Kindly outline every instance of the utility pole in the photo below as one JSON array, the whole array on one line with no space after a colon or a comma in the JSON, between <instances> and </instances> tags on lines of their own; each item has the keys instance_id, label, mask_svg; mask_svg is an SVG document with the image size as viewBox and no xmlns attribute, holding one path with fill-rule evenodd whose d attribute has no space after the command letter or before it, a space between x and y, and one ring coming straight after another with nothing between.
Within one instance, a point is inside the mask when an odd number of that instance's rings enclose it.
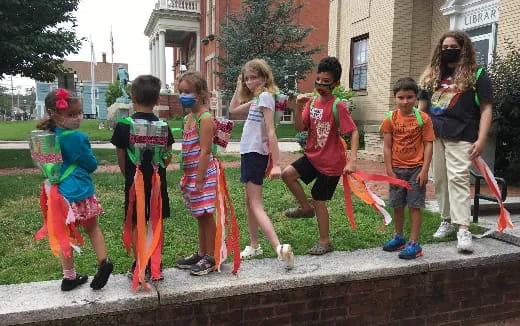
<instances>
[{"instance_id":1,"label":"utility pole","mask_svg":"<svg viewBox=\"0 0 520 326\"><path fill-rule=\"evenodd\" d=\"M10 78L11 76L11 105L12 103L11 110L11 115L14 107L14 95L13 78L11 74Z\"/></svg>"}]
</instances>

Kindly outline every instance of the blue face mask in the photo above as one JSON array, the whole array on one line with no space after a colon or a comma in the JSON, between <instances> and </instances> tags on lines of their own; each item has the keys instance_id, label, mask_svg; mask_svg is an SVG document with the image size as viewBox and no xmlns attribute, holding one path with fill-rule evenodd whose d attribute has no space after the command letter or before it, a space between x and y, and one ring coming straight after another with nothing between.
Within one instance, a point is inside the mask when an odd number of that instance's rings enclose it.
<instances>
[{"instance_id":1,"label":"blue face mask","mask_svg":"<svg viewBox=\"0 0 520 326\"><path fill-rule=\"evenodd\" d=\"M179 98L179 100L183 108L187 109L191 108L195 105L197 101L194 95L192 94L181 94Z\"/></svg>"}]
</instances>

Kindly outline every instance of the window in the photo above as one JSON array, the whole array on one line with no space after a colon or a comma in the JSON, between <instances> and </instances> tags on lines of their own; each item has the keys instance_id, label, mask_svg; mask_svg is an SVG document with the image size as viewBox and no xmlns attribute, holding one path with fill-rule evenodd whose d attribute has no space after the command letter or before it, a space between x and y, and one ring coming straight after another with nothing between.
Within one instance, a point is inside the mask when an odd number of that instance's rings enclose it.
<instances>
[{"instance_id":1,"label":"window","mask_svg":"<svg viewBox=\"0 0 520 326\"><path fill-rule=\"evenodd\" d=\"M350 83L350 87L354 90L366 90L367 86L368 55L368 35L363 36L352 39L351 48L351 60Z\"/></svg>"}]
</instances>

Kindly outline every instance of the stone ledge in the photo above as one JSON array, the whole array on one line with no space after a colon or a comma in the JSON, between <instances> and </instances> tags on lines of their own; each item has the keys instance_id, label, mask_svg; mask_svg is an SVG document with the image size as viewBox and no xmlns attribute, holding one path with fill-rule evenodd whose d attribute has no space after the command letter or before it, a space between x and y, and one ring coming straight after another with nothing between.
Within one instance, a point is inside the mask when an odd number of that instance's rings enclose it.
<instances>
[{"instance_id":1,"label":"stone ledge","mask_svg":"<svg viewBox=\"0 0 520 326\"><path fill-rule=\"evenodd\" d=\"M385 253L379 248L366 249L347 252L334 252L325 256L296 256L296 268L286 272L282 263L275 259L258 259L244 262L237 276L231 275L229 265L224 266L224 273L214 273L206 277L193 277L186 270L170 269L165 270L165 280L156 284L151 292L140 291L134 294L130 289L130 283L126 276L120 275L113 276L102 291L92 291L87 284L72 292L64 293L59 290L60 281L52 281L12 285L0 286L0 325L6 325L48 321L92 315L96 315L157 308L161 305L180 304L214 298L222 298L248 294L331 284L344 282L385 278L397 275L414 274L487 265L520 260L520 248L503 242L491 239L474 240L475 253L470 255L458 254L454 242L425 245L423 249L425 255L419 259L408 261L397 259L397 253Z\"/></svg>"}]
</instances>

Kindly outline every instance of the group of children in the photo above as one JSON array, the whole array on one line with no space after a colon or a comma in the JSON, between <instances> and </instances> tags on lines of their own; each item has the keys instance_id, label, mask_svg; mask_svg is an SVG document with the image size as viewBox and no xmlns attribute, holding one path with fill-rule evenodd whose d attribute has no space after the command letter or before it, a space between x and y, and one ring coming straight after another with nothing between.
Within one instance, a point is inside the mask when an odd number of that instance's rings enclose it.
<instances>
[{"instance_id":1,"label":"group of children","mask_svg":"<svg viewBox=\"0 0 520 326\"><path fill-rule=\"evenodd\" d=\"M265 177L283 180L298 202L299 207L289 209L284 213L288 218L317 217L319 238L315 245L309 250L310 254L321 255L334 250L329 235L329 216L326 201L331 199L342 175L355 172L359 138L358 132L345 103L332 94L333 89L339 85L342 71L340 62L335 57L326 57L319 62L313 96L299 94L294 114L295 126L298 131L309 131L304 155L281 171L278 145L275 130L275 95L278 91L271 70L265 60L255 59L245 64L238 78L235 92L230 104L230 112L247 113L240 144L241 164L240 182L244 183L250 242L240 253L240 259L247 259L264 253L259 243L259 228L264 234L281 260L289 270L295 265L292 245L281 243L264 208L262 198L262 185ZM395 237L382 247L387 251L401 250L398 257L410 259L423 255L418 240L421 222L420 208L424 207L425 190L432 153L433 130L431 121L427 115L414 109L418 91L417 84L410 78L404 78L395 83L394 92L397 109L389 114L383 122L385 164L389 176L405 180L413 187L411 191L401 187L391 187L389 205L395 209ZM217 269L214 256L216 231L217 163L212 151L215 121L208 111L210 94L206 82L199 73L187 72L179 79L180 104L189 112L183 120L182 165L184 172L180 184L186 206L198 222L198 251L189 256L177 260L177 267L188 269L195 275L205 275ZM106 284L113 267L107 256L104 240L95 218L104 212L96 198L90 174L96 169L97 163L85 134L78 131L63 137L59 136L63 131L78 129L82 114L80 99L59 94L59 90L50 93L46 99L47 120L39 124L39 128L56 132L59 138L64 162L62 169L75 162L78 166L59 186L59 190L69 203L76 218L74 223L84 226L91 240L99 261L99 270L91 284L92 289L100 289ZM137 222L135 210L128 208L135 203L131 190L136 179L136 165L130 156L130 125L118 122L111 141L116 146L119 166L125 178L125 213L132 212L132 245L135 260L130 269L132 277L138 260L136 252ZM142 75L133 80L131 92L135 113L131 118L152 121L159 120L152 112L159 99L160 80L150 75ZM139 167L143 176L147 220L153 207L149 207L154 169L152 162L153 153L144 152ZM68 291L86 282L88 276L75 273L72 256L66 257L62 254L63 280L61 290ZM170 217L165 166L170 162L170 156L164 156L164 166L159 167L162 218ZM410 207L411 225L410 241L404 240L403 225L405 205ZM299 180L307 184L315 180L311 191L312 204L307 198ZM350 133L350 154L346 153L341 135ZM169 129L165 151L170 150L174 140ZM162 272L157 278L151 275L149 263L146 269L148 279L162 279Z\"/></svg>"}]
</instances>

